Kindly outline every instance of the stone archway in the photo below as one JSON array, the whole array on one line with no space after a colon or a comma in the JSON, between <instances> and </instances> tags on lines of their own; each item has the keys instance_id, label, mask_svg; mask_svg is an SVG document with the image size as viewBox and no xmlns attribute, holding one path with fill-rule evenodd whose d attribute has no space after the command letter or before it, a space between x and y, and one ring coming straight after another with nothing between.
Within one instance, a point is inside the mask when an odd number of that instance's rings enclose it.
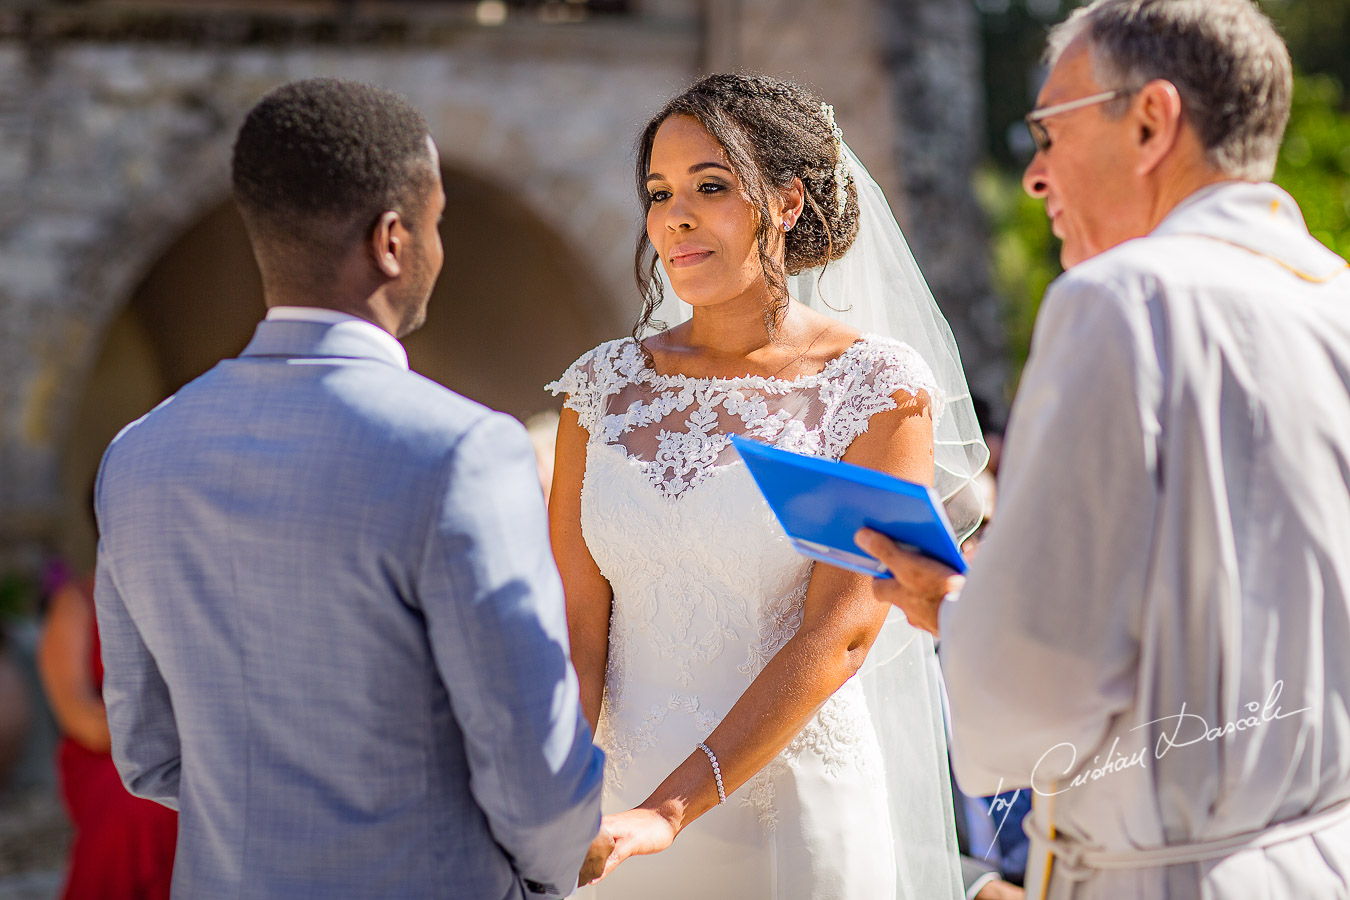
<instances>
[{"instance_id":1,"label":"stone archway","mask_svg":"<svg viewBox=\"0 0 1350 900\"><path fill-rule=\"evenodd\" d=\"M522 418L559 404L541 389L584 350L627 329L627 323L613 321L613 304L584 256L511 192L475 174L452 168L443 172L448 207L440 230L446 250L445 266L432 298L427 325L406 340L412 368L465 395ZM71 562L82 567L93 564L94 538L88 510L89 491L103 448L121 428L222 358L238 354L264 312L261 283L241 220L231 201L218 202L177 237L149 267L107 329L77 403L62 451L63 504L59 540Z\"/></svg>"},{"instance_id":2,"label":"stone archway","mask_svg":"<svg viewBox=\"0 0 1350 900\"><path fill-rule=\"evenodd\" d=\"M440 229L445 248L445 263L431 302L426 325L405 341L413 368L465 395L524 419L535 412L559 406L542 388L585 350L628 329L632 323L615 321L614 307L599 279L592 275L587 257L512 194L491 181L456 170L443 171L448 206Z\"/></svg>"}]
</instances>

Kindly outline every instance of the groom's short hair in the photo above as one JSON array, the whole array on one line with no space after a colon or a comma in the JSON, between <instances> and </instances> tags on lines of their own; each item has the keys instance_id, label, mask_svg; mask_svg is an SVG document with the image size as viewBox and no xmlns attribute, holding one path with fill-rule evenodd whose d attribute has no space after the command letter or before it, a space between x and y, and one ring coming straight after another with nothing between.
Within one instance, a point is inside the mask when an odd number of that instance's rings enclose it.
<instances>
[{"instance_id":1,"label":"groom's short hair","mask_svg":"<svg viewBox=\"0 0 1350 900\"><path fill-rule=\"evenodd\" d=\"M249 112L239 132L233 149L232 176L234 196L251 230L265 238L322 244L333 240L335 227L345 240L362 236L385 210L394 210L413 223L435 178L427 142L430 130L424 117L399 95L367 84L335 78L318 78L289 83L270 92Z\"/></svg>"}]
</instances>

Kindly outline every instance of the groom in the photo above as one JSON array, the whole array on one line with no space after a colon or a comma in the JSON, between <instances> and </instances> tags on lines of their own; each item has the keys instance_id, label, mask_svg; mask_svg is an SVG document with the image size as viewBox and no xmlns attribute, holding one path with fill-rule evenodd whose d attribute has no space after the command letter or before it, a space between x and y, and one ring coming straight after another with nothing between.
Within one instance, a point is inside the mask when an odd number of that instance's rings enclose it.
<instances>
[{"instance_id":1,"label":"groom","mask_svg":"<svg viewBox=\"0 0 1350 900\"><path fill-rule=\"evenodd\" d=\"M247 115L234 148L233 185L262 274L269 313L240 358L224 361L119 435L105 454L96 499L101 535L96 597L106 671L104 690L116 764L130 791L181 810L174 897L325 898L558 898L569 893L598 824L602 761L581 715L531 445L522 427L411 372L399 338L420 326L443 258L437 225L445 206L438 156L422 116L394 94L352 82L320 79L289 84L268 95Z\"/></svg>"},{"instance_id":2,"label":"groom","mask_svg":"<svg viewBox=\"0 0 1350 900\"><path fill-rule=\"evenodd\" d=\"M1051 71L1029 123L1038 148L1024 185L1045 202L1068 270L1047 292L1012 418L1000 475L1000 509L958 600L943 600L961 580L869 533L859 540L897 575L875 589L940 637L953 719L955 771L967 794L1026 788L1035 793L1027 893L1055 898L1280 899L1350 897L1350 273L1345 262L1312 239L1291 196L1269 183L1291 102L1291 62L1274 28L1249 0L1096 0L1051 34Z\"/></svg>"}]
</instances>

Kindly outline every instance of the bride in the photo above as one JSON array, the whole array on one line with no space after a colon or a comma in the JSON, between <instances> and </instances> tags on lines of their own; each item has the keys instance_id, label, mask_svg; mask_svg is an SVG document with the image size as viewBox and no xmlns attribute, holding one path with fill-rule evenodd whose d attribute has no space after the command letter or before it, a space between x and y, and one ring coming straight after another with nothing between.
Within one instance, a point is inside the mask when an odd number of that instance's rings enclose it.
<instances>
[{"instance_id":1,"label":"bride","mask_svg":"<svg viewBox=\"0 0 1350 900\"><path fill-rule=\"evenodd\" d=\"M647 126L639 144L637 176L647 225L637 253L644 307L633 338L607 342L584 355L549 389L566 394L550 507L554 550L565 584L572 649L586 715L607 753L606 817L583 879L599 879L585 891L602 898L719 898L792 900L960 897L960 882L932 641L872 598L869 578L796 556L727 438L737 433L799 452L856 463L929 484L935 478L960 531L974 526L968 482L985 460L954 345L879 191L843 143L831 109L795 85L760 76L714 75L672 100ZM641 340L659 317L679 323Z\"/></svg>"}]
</instances>

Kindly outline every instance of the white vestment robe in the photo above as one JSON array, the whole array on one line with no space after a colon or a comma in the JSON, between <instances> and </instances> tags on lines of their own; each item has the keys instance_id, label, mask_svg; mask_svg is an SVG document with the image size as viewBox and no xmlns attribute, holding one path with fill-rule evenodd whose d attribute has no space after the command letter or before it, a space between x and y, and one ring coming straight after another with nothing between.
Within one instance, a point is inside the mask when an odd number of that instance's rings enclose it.
<instances>
[{"instance_id":1,"label":"white vestment robe","mask_svg":"<svg viewBox=\"0 0 1350 900\"><path fill-rule=\"evenodd\" d=\"M941 653L953 718L953 761L961 788L972 796L1029 786L1037 792L1027 831L1056 835L1065 847L1130 852L1125 868L1107 868L1057 857L1046 895L1057 900L1100 898L1270 900L1350 897L1350 820L1337 817L1350 796L1350 269L1310 236L1294 200L1274 185L1230 182L1203 189L1175 208L1155 231L1071 268L1047 292L1006 439L996 513L961 596L941 609ZM1320 815L1316 833L1203 861L1160 866L1133 852L1268 832L1271 825ZM1032 839L1027 895L1039 898L1049 858L1046 838Z\"/></svg>"}]
</instances>

